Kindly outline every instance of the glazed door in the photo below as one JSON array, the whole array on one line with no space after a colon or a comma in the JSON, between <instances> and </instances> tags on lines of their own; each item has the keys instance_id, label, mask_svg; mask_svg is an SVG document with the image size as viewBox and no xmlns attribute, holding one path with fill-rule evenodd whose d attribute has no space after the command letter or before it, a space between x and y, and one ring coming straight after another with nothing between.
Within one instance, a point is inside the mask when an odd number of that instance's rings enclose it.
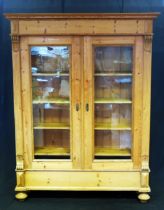
<instances>
[{"instance_id":1,"label":"glazed door","mask_svg":"<svg viewBox=\"0 0 164 210\"><path fill-rule=\"evenodd\" d=\"M142 117L142 76L143 66L142 62L143 50L143 42L141 37L97 37L84 37L84 83L85 87L84 100L84 107L85 111L84 116L84 130L85 136L84 140L85 150L85 168L96 169L114 169L118 170L123 169L131 169L138 168L140 164L140 149Z\"/></svg>"},{"instance_id":2,"label":"glazed door","mask_svg":"<svg viewBox=\"0 0 164 210\"><path fill-rule=\"evenodd\" d=\"M77 37L74 38L70 37L24 37L21 39L22 81L22 90L24 130L25 167L30 168L63 169L81 168L81 151L80 147L81 143L81 132L80 128L81 124L81 114L80 105L81 101L80 88L81 83L80 68L80 39Z\"/></svg>"},{"instance_id":3,"label":"glazed door","mask_svg":"<svg viewBox=\"0 0 164 210\"><path fill-rule=\"evenodd\" d=\"M21 37L21 44L22 101L23 107L24 146L25 168L52 169L82 169L82 168L99 170L106 169L136 169L140 167L140 147L141 143L142 111L142 85L143 63L143 42L142 37L138 36L134 37L105 37L101 36L67 37L39 37Z\"/></svg>"}]
</instances>

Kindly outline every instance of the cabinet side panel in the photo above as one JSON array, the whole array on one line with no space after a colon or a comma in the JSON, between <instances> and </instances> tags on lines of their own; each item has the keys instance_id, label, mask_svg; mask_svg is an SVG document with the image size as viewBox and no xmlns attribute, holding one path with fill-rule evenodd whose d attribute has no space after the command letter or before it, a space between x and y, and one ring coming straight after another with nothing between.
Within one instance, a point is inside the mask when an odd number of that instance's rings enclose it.
<instances>
[{"instance_id":1,"label":"cabinet side panel","mask_svg":"<svg viewBox=\"0 0 164 210\"><path fill-rule=\"evenodd\" d=\"M142 123L142 98L143 90L142 86L143 74L143 40L141 36L137 37L136 38L136 42L134 60L134 76L133 95L133 158L134 168L139 168L140 166L141 147L141 143Z\"/></svg>"},{"instance_id":2,"label":"cabinet side panel","mask_svg":"<svg viewBox=\"0 0 164 210\"><path fill-rule=\"evenodd\" d=\"M23 157L23 135L22 116L22 104L21 85L21 71L20 73L21 68L20 51L19 35L11 35L12 43L12 53L13 71L13 81L14 99L14 109L15 127L15 132L16 150L16 169L20 170L24 168Z\"/></svg>"},{"instance_id":3,"label":"cabinet side panel","mask_svg":"<svg viewBox=\"0 0 164 210\"><path fill-rule=\"evenodd\" d=\"M142 162L142 168L145 170L149 170L149 154L150 128L150 110L151 92L151 65L152 47L152 36L145 36L144 43L144 64L143 83L143 114L142 133L142 148L141 152Z\"/></svg>"}]
</instances>

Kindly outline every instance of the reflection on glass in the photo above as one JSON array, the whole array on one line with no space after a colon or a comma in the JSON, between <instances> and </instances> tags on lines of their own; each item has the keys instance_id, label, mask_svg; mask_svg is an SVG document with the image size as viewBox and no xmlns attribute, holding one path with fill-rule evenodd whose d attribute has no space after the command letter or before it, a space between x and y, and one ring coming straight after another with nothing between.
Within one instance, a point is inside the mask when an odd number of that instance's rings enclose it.
<instances>
[{"instance_id":1,"label":"reflection on glass","mask_svg":"<svg viewBox=\"0 0 164 210\"><path fill-rule=\"evenodd\" d=\"M101 125L120 126L118 125L127 126L131 127L131 105L127 104L96 104L95 107L95 123Z\"/></svg>"},{"instance_id":2,"label":"reflection on glass","mask_svg":"<svg viewBox=\"0 0 164 210\"><path fill-rule=\"evenodd\" d=\"M95 77L94 82L95 90L94 94L95 102L95 156L96 159L103 158L101 159L116 158L123 158L127 157L130 158L131 154L131 135L132 121L131 123L132 103L132 54L133 50L132 47L127 46L94 46L94 69Z\"/></svg>"},{"instance_id":3,"label":"reflection on glass","mask_svg":"<svg viewBox=\"0 0 164 210\"><path fill-rule=\"evenodd\" d=\"M56 104L46 103L44 104L34 104L33 107L33 117L34 125L36 125L40 123L64 123L69 125L69 107L68 105L60 104Z\"/></svg>"},{"instance_id":4,"label":"reflection on glass","mask_svg":"<svg viewBox=\"0 0 164 210\"><path fill-rule=\"evenodd\" d=\"M95 131L95 139L96 147L114 148L118 149L121 148L121 149L126 148L130 149L131 147L131 132L127 131L110 131L104 130L106 131Z\"/></svg>"},{"instance_id":5,"label":"reflection on glass","mask_svg":"<svg viewBox=\"0 0 164 210\"><path fill-rule=\"evenodd\" d=\"M69 139L70 133L69 135L69 130L34 130L35 155L40 156L59 156L60 158L63 156L67 156L69 157L70 150Z\"/></svg>"},{"instance_id":6,"label":"reflection on glass","mask_svg":"<svg viewBox=\"0 0 164 210\"><path fill-rule=\"evenodd\" d=\"M131 132L129 131L113 131L103 130L101 131L95 131L95 158L99 156L102 157L104 156L105 158L108 156L130 156L131 144Z\"/></svg>"},{"instance_id":7,"label":"reflection on glass","mask_svg":"<svg viewBox=\"0 0 164 210\"><path fill-rule=\"evenodd\" d=\"M60 159L70 159L70 105L69 101L70 93L69 81L70 63L70 48L67 46L32 46L31 50L32 92L33 106L33 118L34 140L34 158L47 158Z\"/></svg>"},{"instance_id":8,"label":"reflection on glass","mask_svg":"<svg viewBox=\"0 0 164 210\"><path fill-rule=\"evenodd\" d=\"M100 98L117 99L131 99L131 92L132 78L130 77L125 77L127 76L122 77L114 76L96 76L95 79L95 97L96 99Z\"/></svg>"},{"instance_id":9,"label":"reflection on glass","mask_svg":"<svg viewBox=\"0 0 164 210\"><path fill-rule=\"evenodd\" d=\"M59 77L52 76L46 77L41 76L43 77L37 76L39 77L34 76L32 81L33 87L33 99L47 99L64 98L69 99L69 77L63 77L65 76Z\"/></svg>"},{"instance_id":10,"label":"reflection on glass","mask_svg":"<svg viewBox=\"0 0 164 210\"><path fill-rule=\"evenodd\" d=\"M95 72L131 72L132 68L132 47L125 47L113 46L115 47L107 46L98 46L100 47L95 47Z\"/></svg>"},{"instance_id":11,"label":"reflection on glass","mask_svg":"<svg viewBox=\"0 0 164 210\"><path fill-rule=\"evenodd\" d=\"M31 53L32 57L31 61L32 65L32 73L43 72L50 72L54 73L61 72L68 72L70 67L69 61L69 57L70 51L68 46L34 46L32 47L31 48Z\"/></svg>"}]
</instances>

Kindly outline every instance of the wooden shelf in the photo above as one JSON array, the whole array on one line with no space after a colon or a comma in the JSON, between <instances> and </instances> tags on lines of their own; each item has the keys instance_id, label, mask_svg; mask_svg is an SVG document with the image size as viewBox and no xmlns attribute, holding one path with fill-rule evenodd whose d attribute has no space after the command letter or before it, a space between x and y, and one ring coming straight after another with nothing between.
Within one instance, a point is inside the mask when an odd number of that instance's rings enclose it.
<instances>
[{"instance_id":1,"label":"wooden shelf","mask_svg":"<svg viewBox=\"0 0 164 210\"><path fill-rule=\"evenodd\" d=\"M32 76L69 76L69 73L32 73Z\"/></svg>"},{"instance_id":2,"label":"wooden shelf","mask_svg":"<svg viewBox=\"0 0 164 210\"><path fill-rule=\"evenodd\" d=\"M116 148L104 148L96 147L95 150L95 156L131 156L131 152L129 148L122 149Z\"/></svg>"},{"instance_id":3,"label":"wooden shelf","mask_svg":"<svg viewBox=\"0 0 164 210\"><path fill-rule=\"evenodd\" d=\"M115 104L131 104L132 102L131 100L127 99L113 99L97 98L99 99L95 99L94 103L97 104L106 104L110 103ZM39 104L48 103L63 104L70 104L70 103L69 99L33 99L33 104Z\"/></svg>"},{"instance_id":4,"label":"wooden shelf","mask_svg":"<svg viewBox=\"0 0 164 210\"><path fill-rule=\"evenodd\" d=\"M35 147L35 150L34 155L41 156L49 156L53 155L60 156L60 155L62 156L66 156L70 155L70 149L68 148L60 147L56 147L49 146L45 147Z\"/></svg>"},{"instance_id":5,"label":"wooden shelf","mask_svg":"<svg viewBox=\"0 0 164 210\"><path fill-rule=\"evenodd\" d=\"M35 123L34 125L34 129L39 129L37 130L42 129L70 129L70 127L68 123Z\"/></svg>"},{"instance_id":6,"label":"wooden shelf","mask_svg":"<svg viewBox=\"0 0 164 210\"><path fill-rule=\"evenodd\" d=\"M47 103L62 104L70 104L70 103L69 99L65 99L59 98L61 99L33 99L33 102L31 103L36 104L42 104Z\"/></svg>"},{"instance_id":7,"label":"wooden shelf","mask_svg":"<svg viewBox=\"0 0 164 210\"><path fill-rule=\"evenodd\" d=\"M119 123L121 124L114 125L110 123L95 123L95 130L131 130L131 126L130 123L123 122L125 123Z\"/></svg>"},{"instance_id":8,"label":"wooden shelf","mask_svg":"<svg viewBox=\"0 0 164 210\"><path fill-rule=\"evenodd\" d=\"M131 100L127 99L110 99L106 98L108 99L104 98L98 98L96 99L95 99L94 103L97 104L106 104L110 103L115 104L130 104L133 102Z\"/></svg>"},{"instance_id":9,"label":"wooden shelf","mask_svg":"<svg viewBox=\"0 0 164 210\"><path fill-rule=\"evenodd\" d=\"M98 76L115 76L113 77L118 76L120 77L121 76L125 77L123 76L132 76L132 73L96 73L93 75Z\"/></svg>"},{"instance_id":10,"label":"wooden shelf","mask_svg":"<svg viewBox=\"0 0 164 210\"><path fill-rule=\"evenodd\" d=\"M59 155L63 156L67 156L70 155L70 149L68 148L56 147L49 146L45 147L37 147L35 148L35 152L34 154L38 156L49 156L54 155L59 156ZM96 147L95 150L95 156L131 156L131 154L130 149L126 148L128 149L111 148L104 148Z\"/></svg>"}]
</instances>

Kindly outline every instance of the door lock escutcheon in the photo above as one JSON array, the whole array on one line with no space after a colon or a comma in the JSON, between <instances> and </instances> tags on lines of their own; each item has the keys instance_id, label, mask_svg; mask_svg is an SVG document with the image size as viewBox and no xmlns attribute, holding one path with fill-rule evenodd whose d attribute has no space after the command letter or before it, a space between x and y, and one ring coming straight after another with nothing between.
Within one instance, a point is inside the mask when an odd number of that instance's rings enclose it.
<instances>
[{"instance_id":1,"label":"door lock escutcheon","mask_svg":"<svg viewBox=\"0 0 164 210\"><path fill-rule=\"evenodd\" d=\"M86 110L88 113L89 109L89 104L87 102L86 106Z\"/></svg>"},{"instance_id":2,"label":"door lock escutcheon","mask_svg":"<svg viewBox=\"0 0 164 210\"><path fill-rule=\"evenodd\" d=\"M79 104L77 102L76 107L76 111L79 111Z\"/></svg>"}]
</instances>

